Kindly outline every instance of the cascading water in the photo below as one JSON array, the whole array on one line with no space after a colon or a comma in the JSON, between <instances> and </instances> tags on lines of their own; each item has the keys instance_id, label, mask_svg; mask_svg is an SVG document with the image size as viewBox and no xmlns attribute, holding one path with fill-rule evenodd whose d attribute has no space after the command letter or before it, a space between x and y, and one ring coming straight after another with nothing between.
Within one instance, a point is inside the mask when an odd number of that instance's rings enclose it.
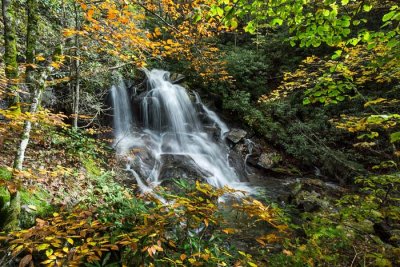
<instances>
[{"instance_id":1,"label":"cascading water","mask_svg":"<svg viewBox=\"0 0 400 267\"><path fill-rule=\"evenodd\" d=\"M111 88L114 108L114 116L115 146L119 154L127 155L130 150L136 148L139 152L133 158L129 158L127 170L132 172L142 191L146 192L152 187L160 183L160 175L164 167L165 157L173 157L188 166L195 168L208 183L217 187L229 186L233 188L249 191L248 187L242 183L233 168L229 165L227 149L223 142L219 143L213 140L210 134L205 131L203 125L199 119L198 113L187 92L182 86L170 82L168 72L161 70L145 71L148 79L149 89L141 98L141 116L144 128L134 130L131 107L126 89L122 84ZM221 139L228 131L227 126L219 119L217 115L202 104L199 96L196 94L196 104L200 106L209 118L213 122L220 128Z\"/></svg>"},{"instance_id":2,"label":"cascading water","mask_svg":"<svg viewBox=\"0 0 400 267\"><path fill-rule=\"evenodd\" d=\"M208 108L203 104L199 95L196 91L195 93L196 100L196 104L202 105L201 106L202 108L209 118L211 120L217 125L220 130L220 139L223 139L225 136L229 131L229 129L225 123L219 118L217 114Z\"/></svg>"},{"instance_id":3,"label":"cascading water","mask_svg":"<svg viewBox=\"0 0 400 267\"><path fill-rule=\"evenodd\" d=\"M115 139L115 143L120 147L125 147L124 143L129 142L129 138L132 134L134 124L131 110L129 98L126 87L123 81L121 79L117 85L112 86L111 91L112 100L113 108L113 114L114 116L113 123Z\"/></svg>"}]
</instances>

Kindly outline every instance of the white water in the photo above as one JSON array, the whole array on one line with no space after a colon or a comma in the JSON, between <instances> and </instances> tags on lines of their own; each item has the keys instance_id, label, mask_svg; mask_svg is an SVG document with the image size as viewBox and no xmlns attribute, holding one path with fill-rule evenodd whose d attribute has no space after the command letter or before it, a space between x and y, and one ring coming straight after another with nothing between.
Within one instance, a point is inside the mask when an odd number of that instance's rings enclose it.
<instances>
[{"instance_id":1,"label":"white water","mask_svg":"<svg viewBox=\"0 0 400 267\"><path fill-rule=\"evenodd\" d=\"M113 123L115 139L115 145L122 148L131 142L130 137L132 136L133 126L134 126L130 104L130 100L127 91L127 89L124 83L121 79L117 85L112 86L111 91L112 100L113 108L113 117L114 115Z\"/></svg>"},{"instance_id":2,"label":"white water","mask_svg":"<svg viewBox=\"0 0 400 267\"><path fill-rule=\"evenodd\" d=\"M160 175L165 163L163 159L167 155L178 158L186 164L192 164L201 173L208 183L216 187L227 186L242 190L249 191L248 187L241 182L234 169L229 165L228 152L224 143L218 143L204 130L194 106L185 88L169 81L169 73L162 70L145 70L148 80L149 88L141 102L141 116L144 127L135 131L132 116L132 111L126 89L122 84L111 88L114 108L114 116L115 146L119 154L126 155L133 149L139 149L139 153L132 160L128 160L127 170L132 173L142 191L147 192L153 187L160 184ZM200 104L207 115L220 129L222 138L229 129L214 112L210 110L201 103L200 97L196 94L196 102Z\"/></svg>"},{"instance_id":3,"label":"white water","mask_svg":"<svg viewBox=\"0 0 400 267\"><path fill-rule=\"evenodd\" d=\"M225 123L220 119L216 113L205 106L202 102L200 97L197 92L195 92L196 102L197 104L201 105L202 108L206 113L209 119L215 123L218 127L220 130L220 136L221 140L224 139L225 135L229 132L229 129Z\"/></svg>"},{"instance_id":4,"label":"white water","mask_svg":"<svg viewBox=\"0 0 400 267\"><path fill-rule=\"evenodd\" d=\"M246 174L250 174L249 170L248 172L247 162L248 158L253 154L254 143L253 141L249 139L245 139L244 142L248 149L248 154L245 155L244 163L245 169Z\"/></svg>"}]
</instances>

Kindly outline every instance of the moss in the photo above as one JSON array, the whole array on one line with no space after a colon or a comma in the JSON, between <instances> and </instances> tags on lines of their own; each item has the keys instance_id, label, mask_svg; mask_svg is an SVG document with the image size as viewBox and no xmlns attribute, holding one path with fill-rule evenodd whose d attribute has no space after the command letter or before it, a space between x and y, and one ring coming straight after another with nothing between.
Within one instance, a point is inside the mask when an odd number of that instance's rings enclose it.
<instances>
[{"instance_id":1,"label":"moss","mask_svg":"<svg viewBox=\"0 0 400 267\"><path fill-rule=\"evenodd\" d=\"M4 215L4 221L0 222L2 224L4 231L8 232L9 231L13 231L19 228L19 217L21 210L21 203L20 194L17 190L17 192L13 193L10 198L9 206L5 206L1 213Z\"/></svg>"},{"instance_id":2,"label":"moss","mask_svg":"<svg viewBox=\"0 0 400 267\"><path fill-rule=\"evenodd\" d=\"M6 202L7 204L10 200L10 195L6 187L5 186L1 186L0 189L0 211L5 205ZM0 167L0 180L10 180L12 176L12 173L4 167Z\"/></svg>"},{"instance_id":3,"label":"moss","mask_svg":"<svg viewBox=\"0 0 400 267\"><path fill-rule=\"evenodd\" d=\"M28 228L34 225L36 217L46 217L54 211L54 207L49 203L50 195L45 189L39 188L33 191L23 190L20 193L21 212L19 216L19 220L21 228ZM0 204L4 207L1 212L2 217L6 217L6 213L10 213L12 209L8 207L10 199L10 194L6 188L2 187L0 190ZM0 226L2 223L0 221Z\"/></svg>"},{"instance_id":4,"label":"moss","mask_svg":"<svg viewBox=\"0 0 400 267\"><path fill-rule=\"evenodd\" d=\"M32 192L30 192L25 190L21 192L21 204L23 208L21 212L20 219L20 223L22 228L26 228L30 227L35 224L36 217L46 217L54 211L54 207L49 203L50 195L46 190L42 189L38 189Z\"/></svg>"},{"instance_id":5,"label":"moss","mask_svg":"<svg viewBox=\"0 0 400 267\"><path fill-rule=\"evenodd\" d=\"M88 174L92 176L99 176L103 173L92 157L88 157L84 159L83 158L82 162Z\"/></svg>"},{"instance_id":6,"label":"moss","mask_svg":"<svg viewBox=\"0 0 400 267\"><path fill-rule=\"evenodd\" d=\"M8 170L8 169L4 167L0 167L0 180L10 180L12 176L12 172Z\"/></svg>"}]
</instances>

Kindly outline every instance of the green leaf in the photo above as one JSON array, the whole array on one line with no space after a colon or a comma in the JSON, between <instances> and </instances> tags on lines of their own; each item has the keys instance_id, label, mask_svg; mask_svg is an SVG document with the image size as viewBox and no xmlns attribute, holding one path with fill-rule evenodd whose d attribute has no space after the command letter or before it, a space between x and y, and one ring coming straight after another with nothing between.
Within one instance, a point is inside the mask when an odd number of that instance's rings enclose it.
<instances>
[{"instance_id":1,"label":"green leaf","mask_svg":"<svg viewBox=\"0 0 400 267\"><path fill-rule=\"evenodd\" d=\"M245 31L250 33L252 34L254 33L256 29L253 21L250 21L244 29Z\"/></svg>"},{"instance_id":2,"label":"green leaf","mask_svg":"<svg viewBox=\"0 0 400 267\"><path fill-rule=\"evenodd\" d=\"M201 15L200 14L196 14L193 19L193 23L196 23L201 20Z\"/></svg>"},{"instance_id":3,"label":"green leaf","mask_svg":"<svg viewBox=\"0 0 400 267\"><path fill-rule=\"evenodd\" d=\"M341 3L343 6L348 4L349 2L349 0L342 0Z\"/></svg>"},{"instance_id":4,"label":"green leaf","mask_svg":"<svg viewBox=\"0 0 400 267\"><path fill-rule=\"evenodd\" d=\"M394 38L392 38L387 44L388 47L391 48L395 47L395 46L399 45L400 42Z\"/></svg>"},{"instance_id":5,"label":"green leaf","mask_svg":"<svg viewBox=\"0 0 400 267\"><path fill-rule=\"evenodd\" d=\"M341 101L345 100L345 97L344 96L340 96L340 95L336 97L336 100Z\"/></svg>"},{"instance_id":6,"label":"green leaf","mask_svg":"<svg viewBox=\"0 0 400 267\"><path fill-rule=\"evenodd\" d=\"M341 26L342 25L344 27L349 27L350 25L350 20L342 20Z\"/></svg>"},{"instance_id":7,"label":"green leaf","mask_svg":"<svg viewBox=\"0 0 400 267\"><path fill-rule=\"evenodd\" d=\"M372 5L366 4L363 6L363 10L366 12L368 12L372 9Z\"/></svg>"},{"instance_id":8,"label":"green leaf","mask_svg":"<svg viewBox=\"0 0 400 267\"><path fill-rule=\"evenodd\" d=\"M396 11L394 10L388 13L383 16L382 21L385 22L392 19L393 17L396 13Z\"/></svg>"},{"instance_id":9,"label":"green leaf","mask_svg":"<svg viewBox=\"0 0 400 267\"><path fill-rule=\"evenodd\" d=\"M236 29L238 27L238 23L236 19L232 19L231 22L231 29Z\"/></svg>"},{"instance_id":10,"label":"green leaf","mask_svg":"<svg viewBox=\"0 0 400 267\"><path fill-rule=\"evenodd\" d=\"M280 27L282 25L283 21L282 19L278 18L274 18L271 23L274 27L277 23Z\"/></svg>"},{"instance_id":11,"label":"green leaf","mask_svg":"<svg viewBox=\"0 0 400 267\"><path fill-rule=\"evenodd\" d=\"M38 245L36 249L39 251L47 249L50 245L51 244L40 244L39 247Z\"/></svg>"},{"instance_id":12,"label":"green leaf","mask_svg":"<svg viewBox=\"0 0 400 267\"><path fill-rule=\"evenodd\" d=\"M310 99L308 98L304 98L303 101L303 105L307 105L311 103Z\"/></svg>"},{"instance_id":13,"label":"green leaf","mask_svg":"<svg viewBox=\"0 0 400 267\"><path fill-rule=\"evenodd\" d=\"M394 132L396 133L392 133L390 136L390 142L392 143L396 142L400 140L400 132Z\"/></svg>"},{"instance_id":14,"label":"green leaf","mask_svg":"<svg viewBox=\"0 0 400 267\"><path fill-rule=\"evenodd\" d=\"M314 38L312 42L312 46L315 47L319 47L321 44L321 40L319 39Z\"/></svg>"},{"instance_id":15,"label":"green leaf","mask_svg":"<svg viewBox=\"0 0 400 267\"><path fill-rule=\"evenodd\" d=\"M369 41L370 39L370 34L368 31L364 33L363 36L363 40L365 41Z\"/></svg>"},{"instance_id":16,"label":"green leaf","mask_svg":"<svg viewBox=\"0 0 400 267\"><path fill-rule=\"evenodd\" d=\"M46 254L47 257L50 257L53 253L53 249L49 248L51 249L46 250L45 254Z\"/></svg>"},{"instance_id":17,"label":"green leaf","mask_svg":"<svg viewBox=\"0 0 400 267\"><path fill-rule=\"evenodd\" d=\"M221 7L217 7L216 10L217 14L221 17L223 16L224 12L224 11Z\"/></svg>"},{"instance_id":18,"label":"green leaf","mask_svg":"<svg viewBox=\"0 0 400 267\"><path fill-rule=\"evenodd\" d=\"M336 50L334 53L334 55L332 55L331 59L334 60L338 59L342 54L343 51L341 50Z\"/></svg>"}]
</instances>

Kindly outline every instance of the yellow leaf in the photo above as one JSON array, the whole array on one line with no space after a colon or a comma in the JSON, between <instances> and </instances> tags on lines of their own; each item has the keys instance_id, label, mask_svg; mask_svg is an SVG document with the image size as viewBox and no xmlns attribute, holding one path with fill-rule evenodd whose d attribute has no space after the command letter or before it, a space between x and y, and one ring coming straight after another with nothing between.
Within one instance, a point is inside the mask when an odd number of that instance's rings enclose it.
<instances>
[{"instance_id":1,"label":"yellow leaf","mask_svg":"<svg viewBox=\"0 0 400 267\"><path fill-rule=\"evenodd\" d=\"M232 228L225 228L227 229L223 229L222 231L227 234L232 234L236 232L236 229Z\"/></svg>"},{"instance_id":2,"label":"yellow leaf","mask_svg":"<svg viewBox=\"0 0 400 267\"><path fill-rule=\"evenodd\" d=\"M56 62L51 62L50 65L56 69L59 69L60 68L60 64Z\"/></svg>"},{"instance_id":3,"label":"yellow leaf","mask_svg":"<svg viewBox=\"0 0 400 267\"><path fill-rule=\"evenodd\" d=\"M28 208L32 210L37 210L37 207L33 205L28 205Z\"/></svg>"},{"instance_id":4,"label":"yellow leaf","mask_svg":"<svg viewBox=\"0 0 400 267\"><path fill-rule=\"evenodd\" d=\"M48 244L40 244L36 249L39 251L47 249L50 245Z\"/></svg>"},{"instance_id":5,"label":"yellow leaf","mask_svg":"<svg viewBox=\"0 0 400 267\"><path fill-rule=\"evenodd\" d=\"M291 251L284 249L282 252L286 255L288 256L292 256L293 254Z\"/></svg>"},{"instance_id":6,"label":"yellow leaf","mask_svg":"<svg viewBox=\"0 0 400 267\"><path fill-rule=\"evenodd\" d=\"M67 238L67 242L72 245L74 244L74 243L73 239L69 238Z\"/></svg>"},{"instance_id":7,"label":"yellow leaf","mask_svg":"<svg viewBox=\"0 0 400 267\"><path fill-rule=\"evenodd\" d=\"M41 55L37 55L36 57L36 61L43 61L46 59Z\"/></svg>"}]
</instances>

